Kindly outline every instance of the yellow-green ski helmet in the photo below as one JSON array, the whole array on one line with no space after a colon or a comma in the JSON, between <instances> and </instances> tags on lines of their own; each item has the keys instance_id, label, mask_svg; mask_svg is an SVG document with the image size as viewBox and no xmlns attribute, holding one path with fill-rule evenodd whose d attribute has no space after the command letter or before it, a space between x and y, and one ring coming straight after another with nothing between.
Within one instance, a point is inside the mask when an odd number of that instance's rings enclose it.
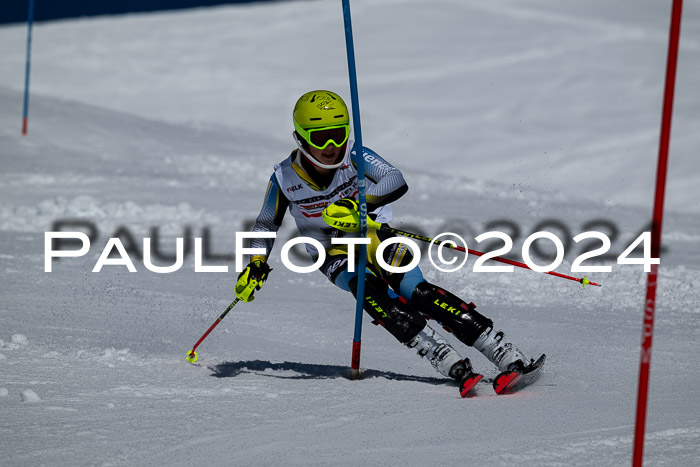
<instances>
[{"instance_id":1,"label":"yellow-green ski helmet","mask_svg":"<svg viewBox=\"0 0 700 467\"><path fill-rule=\"evenodd\" d=\"M295 130L294 137L303 153L315 164L325 168L334 168L340 166L343 162L330 166L321 164L308 154L299 138L306 143L306 149L310 146L321 150L332 144L337 147L341 147L346 144L349 137L349 111L343 99L336 93L324 90L314 90L306 93L299 98L293 110L293 118Z\"/></svg>"}]
</instances>

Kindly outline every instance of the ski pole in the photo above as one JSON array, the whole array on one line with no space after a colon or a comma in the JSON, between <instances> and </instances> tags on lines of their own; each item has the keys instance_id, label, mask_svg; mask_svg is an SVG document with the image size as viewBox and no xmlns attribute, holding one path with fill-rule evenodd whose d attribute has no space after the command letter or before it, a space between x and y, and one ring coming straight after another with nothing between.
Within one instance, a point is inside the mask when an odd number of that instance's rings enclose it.
<instances>
[{"instance_id":1,"label":"ski pole","mask_svg":"<svg viewBox=\"0 0 700 467\"><path fill-rule=\"evenodd\" d=\"M422 241L439 245L443 245L447 247L458 251L467 252L476 256L481 256L486 254L475 250L469 249L468 250L463 247L454 245L450 242L440 241L427 237L393 228L368 219L368 227L391 233L395 235L400 235ZM559 273L553 271L549 271L544 273L551 275L578 282L585 288L585 285L602 286L599 284L588 280L586 275L584 278L578 278ZM530 267L523 263L503 258L493 257L488 259L519 267L526 269L532 270Z\"/></svg>"},{"instance_id":2,"label":"ski pole","mask_svg":"<svg viewBox=\"0 0 700 467\"><path fill-rule=\"evenodd\" d=\"M186 360L191 363L195 363L198 359L198 355L195 350L200 344L210 333L225 317L241 299L237 297L225 310L218 318L200 338L195 344L191 350L187 354ZM246 288L252 288L257 287L258 281L252 279Z\"/></svg>"}]
</instances>

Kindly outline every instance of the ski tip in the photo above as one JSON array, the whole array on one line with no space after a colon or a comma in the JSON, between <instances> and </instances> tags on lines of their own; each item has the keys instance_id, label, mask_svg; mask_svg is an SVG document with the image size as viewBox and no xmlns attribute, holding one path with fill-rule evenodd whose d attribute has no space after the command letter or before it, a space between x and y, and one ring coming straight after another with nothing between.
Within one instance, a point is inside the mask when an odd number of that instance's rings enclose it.
<instances>
[{"instance_id":1,"label":"ski tip","mask_svg":"<svg viewBox=\"0 0 700 467\"><path fill-rule=\"evenodd\" d=\"M531 373L538 373L544 365L547 355L543 354L535 360L531 360L529 364L519 370L523 375L527 375Z\"/></svg>"},{"instance_id":2,"label":"ski tip","mask_svg":"<svg viewBox=\"0 0 700 467\"><path fill-rule=\"evenodd\" d=\"M188 362L193 363L197 362L198 358L198 354L193 350L189 351L188 351L186 359Z\"/></svg>"},{"instance_id":3,"label":"ski tip","mask_svg":"<svg viewBox=\"0 0 700 467\"><path fill-rule=\"evenodd\" d=\"M528 366L531 367L537 368L543 365L546 359L546 354L542 354L537 360L530 364L532 365Z\"/></svg>"},{"instance_id":4,"label":"ski tip","mask_svg":"<svg viewBox=\"0 0 700 467\"><path fill-rule=\"evenodd\" d=\"M466 398L474 395L472 390L476 385L484 376L480 374L474 374L474 375L466 379L460 383L460 394L462 398Z\"/></svg>"}]
</instances>

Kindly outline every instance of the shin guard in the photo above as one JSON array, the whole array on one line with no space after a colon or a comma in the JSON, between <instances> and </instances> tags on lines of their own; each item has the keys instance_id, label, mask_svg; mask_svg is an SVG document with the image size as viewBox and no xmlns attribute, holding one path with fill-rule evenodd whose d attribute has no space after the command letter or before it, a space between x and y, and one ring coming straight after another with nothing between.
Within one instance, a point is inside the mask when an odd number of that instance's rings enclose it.
<instances>
[{"instance_id":1,"label":"shin guard","mask_svg":"<svg viewBox=\"0 0 700 467\"><path fill-rule=\"evenodd\" d=\"M384 327L400 342L404 344L410 341L428 324L421 314L413 310L406 302L399 298L391 298L387 291L388 285L381 279L369 273L366 275L363 308L372 318ZM348 283L353 295L357 296L357 276Z\"/></svg>"},{"instance_id":2,"label":"shin guard","mask_svg":"<svg viewBox=\"0 0 700 467\"><path fill-rule=\"evenodd\" d=\"M485 331L493 326L493 322L476 311L473 303L468 304L453 294L426 281L418 284L413 294L411 303L414 308L427 316L440 322L448 331L453 333L459 340L467 345L472 346L479 336Z\"/></svg>"}]
</instances>

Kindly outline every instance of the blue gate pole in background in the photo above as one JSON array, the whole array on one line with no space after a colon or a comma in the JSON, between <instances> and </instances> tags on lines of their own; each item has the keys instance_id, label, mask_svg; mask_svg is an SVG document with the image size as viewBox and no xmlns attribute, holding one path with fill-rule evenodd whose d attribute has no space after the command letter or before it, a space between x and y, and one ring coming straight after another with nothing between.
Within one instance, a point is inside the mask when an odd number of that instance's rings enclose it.
<instances>
[{"instance_id":1,"label":"blue gate pole in background","mask_svg":"<svg viewBox=\"0 0 700 467\"><path fill-rule=\"evenodd\" d=\"M28 9L28 29L26 53L25 83L22 128L22 135L27 135L28 117L29 93L30 65L32 31L34 12L34 0L29 0Z\"/></svg>"},{"instance_id":2,"label":"blue gate pole in background","mask_svg":"<svg viewBox=\"0 0 700 467\"><path fill-rule=\"evenodd\" d=\"M355 161L357 169L360 215L360 234L364 239L367 235L367 214L364 163L357 82L351 19L349 0L342 0L349 77L351 97L355 143ZM364 300L366 261L366 245L361 243L359 257L356 313L351 366L351 378L356 379L360 377L360 360L363 306Z\"/></svg>"}]
</instances>

